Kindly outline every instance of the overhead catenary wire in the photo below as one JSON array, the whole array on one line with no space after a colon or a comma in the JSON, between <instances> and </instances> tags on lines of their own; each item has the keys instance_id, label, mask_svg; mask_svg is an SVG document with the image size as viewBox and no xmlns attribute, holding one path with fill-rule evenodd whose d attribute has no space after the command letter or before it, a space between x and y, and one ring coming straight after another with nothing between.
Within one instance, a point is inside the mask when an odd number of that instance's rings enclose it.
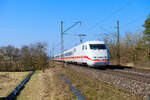
<instances>
[{"instance_id":1,"label":"overhead catenary wire","mask_svg":"<svg viewBox=\"0 0 150 100\"><path fill-rule=\"evenodd\" d=\"M56 54L60 53L61 51L60 50L61 46L61 42L59 42L55 44L53 42L53 46L52 44L50 48L52 49L53 48L54 49L53 53ZM64 44L69 41L70 41L70 40L71 39L71 40L72 41L75 41L79 38L73 38L74 39L72 40L72 38L71 38L68 38L68 36L72 36L70 37L75 36L77 36L77 34L75 34L65 33L67 34L64 38L65 42L64 40ZM64 50L68 49L70 48L64 48ZM74 44L78 44L80 43L76 43ZM65 45L65 47L66 47L66 46Z\"/></svg>"},{"instance_id":2,"label":"overhead catenary wire","mask_svg":"<svg viewBox=\"0 0 150 100\"><path fill-rule=\"evenodd\" d=\"M88 29L88 30L92 30L93 29L97 27L95 26L99 26L101 24L108 21L109 19L110 21L110 18L114 16L116 14L123 10L130 5L133 1L131 2L130 0L122 7L121 7L113 12L107 16L102 20L98 22L89 28ZM86 30L85 30L86 32L88 31ZM102 26L103 25L101 25L101 26Z\"/></svg>"},{"instance_id":3,"label":"overhead catenary wire","mask_svg":"<svg viewBox=\"0 0 150 100\"><path fill-rule=\"evenodd\" d=\"M128 28L126 26L130 24L131 25L132 23L132 25L137 23L134 22L142 18L143 16L139 16L141 17L135 18L127 23L121 26L123 28L121 29L126 28ZM144 17L148 16L147 15L145 16Z\"/></svg>"},{"instance_id":4,"label":"overhead catenary wire","mask_svg":"<svg viewBox=\"0 0 150 100\"><path fill-rule=\"evenodd\" d=\"M78 44L80 44L78 37L78 34L69 34L71 35L67 35L64 39L65 39L65 45L67 42L67 46L65 46L67 50L68 49L73 48L71 47L74 46L73 47ZM69 44L73 45L72 46L70 47L68 47ZM73 38L72 39L72 37L73 37Z\"/></svg>"},{"instance_id":5,"label":"overhead catenary wire","mask_svg":"<svg viewBox=\"0 0 150 100\"><path fill-rule=\"evenodd\" d=\"M108 21L109 18L110 20L110 16L111 17L117 13L118 13L122 10L127 7L126 5L128 5L132 2L127 2L127 3L125 6L121 7L110 14L101 21L101 23ZM96 26L98 26L99 23L96 23L96 24L89 28L89 30L90 30ZM102 28L102 26L98 28L100 28L105 30L107 29ZM86 31L85 33L87 33ZM110 31L109 33L111 33ZM107 20L106 21L106 19L107 19ZM66 32L66 31L65 30L65 32ZM108 32L108 31L107 30L107 32Z\"/></svg>"},{"instance_id":6,"label":"overhead catenary wire","mask_svg":"<svg viewBox=\"0 0 150 100\"><path fill-rule=\"evenodd\" d=\"M54 48L54 52L52 53L57 54L60 53L61 51L60 51L61 43L60 42L52 45L51 48ZM76 34L68 34L66 37L64 37L64 39L65 41L64 41L64 45L66 42L70 41L70 39L71 39L71 41L77 41L78 40L78 38L73 38L73 40L72 40L72 38L68 38L67 36L71 36L72 37L72 36L78 36ZM64 48L64 50L69 49L69 48ZM79 43L75 43L75 44L79 44ZM70 42L71 43L71 42ZM66 46L65 46L66 47Z\"/></svg>"}]
</instances>

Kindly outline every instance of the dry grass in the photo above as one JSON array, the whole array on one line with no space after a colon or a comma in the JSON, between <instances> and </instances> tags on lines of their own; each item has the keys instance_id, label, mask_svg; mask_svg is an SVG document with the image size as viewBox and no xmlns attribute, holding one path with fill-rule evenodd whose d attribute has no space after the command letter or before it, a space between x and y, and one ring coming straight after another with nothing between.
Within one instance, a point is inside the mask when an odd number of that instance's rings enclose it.
<instances>
[{"instance_id":1,"label":"dry grass","mask_svg":"<svg viewBox=\"0 0 150 100\"><path fill-rule=\"evenodd\" d=\"M29 72L0 72L0 97L5 97L19 84L25 77Z\"/></svg>"},{"instance_id":2,"label":"dry grass","mask_svg":"<svg viewBox=\"0 0 150 100\"><path fill-rule=\"evenodd\" d=\"M148 61L149 60L145 61L140 61L136 62L135 66L141 68L150 68L150 60Z\"/></svg>"},{"instance_id":3,"label":"dry grass","mask_svg":"<svg viewBox=\"0 0 150 100\"><path fill-rule=\"evenodd\" d=\"M146 69L144 68L149 69L150 67L150 60L141 60L134 62L132 61L128 62L130 61L127 62L121 61L121 65L126 66L130 66L139 68L143 68ZM116 65L117 64L117 60L110 60L110 65Z\"/></svg>"},{"instance_id":4,"label":"dry grass","mask_svg":"<svg viewBox=\"0 0 150 100\"><path fill-rule=\"evenodd\" d=\"M135 95L129 93L125 91L118 88L116 88L110 85L99 81L95 79L93 79L81 73L79 73L71 69L67 68L59 68L59 72L60 70L65 76L66 77L67 77L78 90L89 100L141 100L140 98Z\"/></svg>"},{"instance_id":5,"label":"dry grass","mask_svg":"<svg viewBox=\"0 0 150 100\"><path fill-rule=\"evenodd\" d=\"M20 94L17 98L17 100L75 100L75 97L71 91L69 87L63 80L58 77L57 72L55 72L55 68L51 68L46 70L45 71L44 73L40 71L36 71L36 73L31 77L30 81L26 84L24 89L22 90Z\"/></svg>"},{"instance_id":6,"label":"dry grass","mask_svg":"<svg viewBox=\"0 0 150 100\"><path fill-rule=\"evenodd\" d=\"M42 91L42 85L40 81L41 81L41 71L36 71L35 74L34 73L28 82L27 82L23 90L22 90L17 98L17 100L40 100L40 95L41 97L40 91Z\"/></svg>"}]
</instances>

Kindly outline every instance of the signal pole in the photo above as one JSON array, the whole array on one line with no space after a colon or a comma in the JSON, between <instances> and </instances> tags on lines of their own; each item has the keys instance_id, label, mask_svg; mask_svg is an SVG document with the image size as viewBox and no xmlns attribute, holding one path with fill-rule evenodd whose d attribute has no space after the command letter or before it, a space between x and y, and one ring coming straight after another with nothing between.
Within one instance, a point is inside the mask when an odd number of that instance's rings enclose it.
<instances>
[{"instance_id":1,"label":"signal pole","mask_svg":"<svg viewBox=\"0 0 150 100\"><path fill-rule=\"evenodd\" d=\"M118 61L117 65L120 66L120 38L119 25L119 21L117 21L117 53Z\"/></svg>"},{"instance_id":2,"label":"signal pole","mask_svg":"<svg viewBox=\"0 0 150 100\"><path fill-rule=\"evenodd\" d=\"M81 21L79 21L75 23L65 30L63 30L63 21L61 21L61 34L60 32L61 36L61 58L65 57L64 56L64 43L63 36L65 33L66 32L78 24L82 25L81 24ZM63 68L65 65L66 64L63 64Z\"/></svg>"},{"instance_id":3,"label":"signal pole","mask_svg":"<svg viewBox=\"0 0 150 100\"><path fill-rule=\"evenodd\" d=\"M64 56L64 46L63 33L63 21L61 21L61 58L65 57Z\"/></svg>"}]
</instances>

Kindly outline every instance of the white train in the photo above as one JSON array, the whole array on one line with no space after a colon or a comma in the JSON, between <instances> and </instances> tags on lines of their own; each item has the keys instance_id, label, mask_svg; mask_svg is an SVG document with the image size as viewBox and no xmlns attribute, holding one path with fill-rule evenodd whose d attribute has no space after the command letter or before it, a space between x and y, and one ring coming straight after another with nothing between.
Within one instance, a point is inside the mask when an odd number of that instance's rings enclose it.
<instances>
[{"instance_id":1,"label":"white train","mask_svg":"<svg viewBox=\"0 0 150 100\"><path fill-rule=\"evenodd\" d=\"M105 66L109 64L109 54L108 49L106 45L103 41L88 41L75 47L69 50L65 51L64 52L64 56L63 58L61 54L59 54L55 55L53 59L53 60L62 61L73 63L82 64L87 64L87 65L92 67L97 66Z\"/></svg>"}]
</instances>

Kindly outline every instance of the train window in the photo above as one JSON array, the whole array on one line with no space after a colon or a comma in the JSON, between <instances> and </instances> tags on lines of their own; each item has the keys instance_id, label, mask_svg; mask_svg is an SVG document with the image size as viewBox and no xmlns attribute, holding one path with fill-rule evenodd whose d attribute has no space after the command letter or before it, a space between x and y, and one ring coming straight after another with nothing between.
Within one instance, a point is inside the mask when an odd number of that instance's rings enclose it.
<instances>
[{"instance_id":1,"label":"train window","mask_svg":"<svg viewBox=\"0 0 150 100\"><path fill-rule=\"evenodd\" d=\"M87 50L87 46L85 46L85 50Z\"/></svg>"},{"instance_id":2,"label":"train window","mask_svg":"<svg viewBox=\"0 0 150 100\"><path fill-rule=\"evenodd\" d=\"M90 49L95 50L106 49L106 48L105 44L90 44Z\"/></svg>"},{"instance_id":3,"label":"train window","mask_svg":"<svg viewBox=\"0 0 150 100\"><path fill-rule=\"evenodd\" d=\"M74 52L76 52L76 49L74 47Z\"/></svg>"},{"instance_id":4,"label":"train window","mask_svg":"<svg viewBox=\"0 0 150 100\"><path fill-rule=\"evenodd\" d=\"M84 50L84 44L82 47L82 50Z\"/></svg>"},{"instance_id":5,"label":"train window","mask_svg":"<svg viewBox=\"0 0 150 100\"><path fill-rule=\"evenodd\" d=\"M72 52L68 52L68 53L63 54L66 56L71 56L72 54Z\"/></svg>"}]
</instances>

